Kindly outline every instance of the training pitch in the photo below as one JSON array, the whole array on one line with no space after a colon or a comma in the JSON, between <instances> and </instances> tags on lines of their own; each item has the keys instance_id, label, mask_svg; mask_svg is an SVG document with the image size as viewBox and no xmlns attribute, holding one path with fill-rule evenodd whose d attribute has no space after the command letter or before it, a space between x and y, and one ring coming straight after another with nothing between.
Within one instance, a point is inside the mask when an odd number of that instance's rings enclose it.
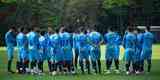
<instances>
[{"instance_id":1,"label":"training pitch","mask_svg":"<svg viewBox=\"0 0 160 80\"><path fill-rule=\"evenodd\" d=\"M152 68L151 73L148 74L146 73L142 75L126 75L124 71L124 66L125 68L123 57L124 50L122 48L121 51L120 60L121 58L120 65L121 72L122 73L118 74L113 73L108 75L103 74L104 72L102 74L93 75L91 74L92 75L84 74L80 74L80 72L76 75L62 75L52 76L48 74L48 69L46 61L44 67L45 71L45 75L41 76L35 75L29 75L11 74L7 73L7 57L5 48L3 47L0 48L0 80L160 80L160 45L157 44L153 46L153 50L152 63ZM105 51L105 47L103 46L102 45L101 50L102 58L101 56L102 66L102 70L104 71L105 69L104 55ZM16 62L16 58L14 55L14 62L12 68L15 72L16 66L15 67ZM18 52L13 53L16 55L17 53Z\"/></svg>"}]
</instances>

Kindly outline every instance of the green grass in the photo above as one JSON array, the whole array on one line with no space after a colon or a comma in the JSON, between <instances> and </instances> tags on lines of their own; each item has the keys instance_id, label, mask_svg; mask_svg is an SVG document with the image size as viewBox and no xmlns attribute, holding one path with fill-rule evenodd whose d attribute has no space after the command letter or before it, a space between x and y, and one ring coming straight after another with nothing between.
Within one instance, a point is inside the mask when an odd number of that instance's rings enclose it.
<instances>
[{"instance_id":1,"label":"green grass","mask_svg":"<svg viewBox=\"0 0 160 80\"><path fill-rule=\"evenodd\" d=\"M159 69L160 65L160 45L154 45L153 48L153 58L152 63L153 61L152 72L150 74L138 75L137 76L135 75L126 76L124 72L120 72L122 73L118 75L113 73L114 74L106 75L103 74L99 75L100 74L94 75L87 75L89 74L83 75L80 74L76 75L69 75L67 76L63 75L55 76L51 76L46 73L47 74L43 76L31 75L25 75L13 74L9 74L6 72L7 66L7 59L6 52L5 48L1 47L0 50L0 80L159 80L160 78L160 67ZM104 60L105 47L103 45L101 48L102 58L101 56L102 62L102 66L103 70L105 69ZM124 68L124 62L122 59L120 63L121 70L125 69ZM121 52L120 59L124 58L123 57L123 54L124 50L122 49L121 48ZM14 59L13 68L15 71L16 56ZM45 63L45 71L47 72L48 70L46 62ZM15 53L16 55L16 52Z\"/></svg>"}]
</instances>

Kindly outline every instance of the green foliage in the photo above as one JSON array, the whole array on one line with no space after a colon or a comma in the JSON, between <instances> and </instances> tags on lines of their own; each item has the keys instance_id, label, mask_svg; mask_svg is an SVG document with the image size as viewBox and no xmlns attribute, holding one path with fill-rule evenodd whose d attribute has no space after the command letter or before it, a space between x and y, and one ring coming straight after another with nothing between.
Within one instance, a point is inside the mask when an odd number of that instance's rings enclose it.
<instances>
[{"instance_id":1,"label":"green foliage","mask_svg":"<svg viewBox=\"0 0 160 80\"><path fill-rule=\"evenodd\" d=\"M128 6L129 5L129 1L131 0L104 0L103 4L103 8L108 9L113 9L111 8L117 7Z\"/></svg>"},{"instance_id":2,"label":"green foliage","mask_svg":"<svg viewBox=\"0 0 160 80\"><path fill-rule=\"evenodd\" d=\"M13 3L17 1L18 0L1 0L1 2L6 3Z\"/></svg>"}]
</instances>

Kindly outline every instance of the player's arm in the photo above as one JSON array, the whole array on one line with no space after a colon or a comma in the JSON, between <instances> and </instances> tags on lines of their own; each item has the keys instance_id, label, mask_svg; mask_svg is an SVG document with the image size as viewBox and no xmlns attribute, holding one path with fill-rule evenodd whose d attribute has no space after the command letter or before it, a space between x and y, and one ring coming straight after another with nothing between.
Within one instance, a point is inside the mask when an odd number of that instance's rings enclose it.
<instances>
[{"instance_id":1,"label":"player's arm","mask_svg":"<svg viewBox=\"0 0 160 80\"><path fill-rule=\"evenodd\" d=\"M105 34L104 37L104 43L107 44L108 42L107 38L107 34Z\"/></svg>"},{"instance_id":2,"label":"player's arm","mask_svg":"<svg viewBox=\"0 0 160 80\"><path fill-rule=\"evenodd\" d=\"M103 36L100 34L100 41L99 45L103 44L104 40Z\"/></svg>"},{"instance_id":3,"label":"player's arm","mask_svg":"<svg viewBox=\"0 0 160 80\"><path fill-rule=\"evenodd\" d=\"M122 42L122 45L125 49L126 45L125 47L126 40L126 36L125 34Z\"/></svg>"}]
</instances>

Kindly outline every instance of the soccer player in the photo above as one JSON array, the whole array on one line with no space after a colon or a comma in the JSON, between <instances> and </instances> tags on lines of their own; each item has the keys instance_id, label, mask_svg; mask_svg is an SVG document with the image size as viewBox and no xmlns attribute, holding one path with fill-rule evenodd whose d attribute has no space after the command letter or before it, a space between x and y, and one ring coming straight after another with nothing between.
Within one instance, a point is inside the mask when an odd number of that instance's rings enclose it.
<instances>
[{"instance_id":1,"label":"soccer player","mask_svg":"<svg viewBox=\"0 0 160 80\"><path fill-rule=\"evenodd\" d=\"M119 60L120 50L120 46L122 41L121 37L118 32L115 32L116 36L115 45L115 49L114 60L116 68L115 72L118 74L119 72L120 74L119 69Z\"/></svg>"},{"instance_id":2,"label":"soccer player","mask_svg":"<svg viewBox=\"0 0 160 80\"><path fill-rule=\"evenodd\" d=\"M81 69L83 75L84 73L84 62L83 62L85 59L86 67L88 70L88 74L90 74L90 64L89 57L90 49L88 43L87 39L88 40L86 33L85 35L85 30L82 28L80 32L79 39L80 44L79 42L80 45L79 48L80 53L79 51L79 62Z\"/></svg>"},{"instance_id":3,"label":"soccer player","mask_svg":"<svg viewBox=\"0 0 160 80\"><path fill-rule=\"evenodd\" d=\"M39 34L37 33L38 29L39 28L33 27L35 28L32 28L30 32L29 31L27 38L28 36L28 43L29 57L30 64L31 72L30 70L31 74L34 74L36 69L38 57L38 53L39 39Z\"/></svg>"},{"instance_id":4,"label":"soccer player","mask_svg":"<svg viewBox=\"0 0 160 80\"><path fill-rule=\"evenodd\" d=\"M150 32L150 27L146 27L145 29L145 33L143 34L142 41L142 47L141 60L141 72L145 71L144 70L143 66L144 68L144 60L147 60L148 66L148 72L150 72L151 68L151 64L152 50L152 46L154 38L153 34Z\"/></svg>"},{"instance_id":5,"label":"soccer player","mask_svg":"<svg viewBox=\"0 0 160 80\"><path fill-rule=\"evenodd\" d=\"M43 73L43 63L46 58L46 54L45 51L47 46L46 45L45 31L41 31L40 34L39 41L39 45L38 49L39 47L38 58L38 64L39 74Z\"/></svg>"},{"instance_id":6,"label":"soccer player","mask_svg":"<svg viewBox=\"0 0 160 80\"><path fill-rule=\"evenodd\" d=\"M134 60L135 64L134 62L134 72L137 74L141 73L140 72L140 58L142 50L142 40L143 34L141 29L137 28L135 31L135 34L137 38L135 39L137 39L136 42L136 52Z\"/></svg>"},{"instance_id":7,"label":"soccer player","mask_svg":"<svg viewBox=\"0 0 160 80\"><path fill-rule=\"evenodd\" d=\"M50 27L48 27L48 31L45 35L46 41L46 48L44 53L47 54L45 56L47 61L48 61L49 72L52 73L53 69L52 67L51 56L51 49L50 40L50 36L53 32L53 29Z\"/></svg>"},{"instance_id":8,"label":"soccer player","mask_svg":"<svg viewBox=\"0 0 160 80\"><path fill-rule=\"evenodd\" d=\"M124 37L123 45L125 49L125 55L126 69L126 73L128 76L131 72L130 71L130 67L131 63L134 64L134 58L136 50L136 36L133 32L134 30L131 26L130 28L129 26L128 31L127 33Z\"/></svg>"},{"instance_id":9,"label":"soccer player","mask_svg":"<svg viewBox=\"0 0 160 80\"><path fill-rule=\"evenodd\" d=\"M57 29L52 35L51 33L50 40L50 44L52 48L51 49L51 56L52 54L51 58L53 70L52 75L56 75L58 71L59 68L59 72L62 73L63 65L63 55L64 57L62 50L60 46L60 40L59 35Z\"/></svg>"},{"instance_id":10,"label":"soccer player","mask_svg":"<svg viewBox=\"0 0 160 80\"><path fill-rule=\"evenodd\" d=\"M18 55L17 68L17 72L20 73L25 73L28 66L27 63L28 65L28 60L27 62L28 58L28 55L27 50L28 46L27 43L28 45L26 33L26 29L22 27L23 28L20 28L19 32L16 38L18 50Z\"/></svg>"},{"instance_id":11,"label":"soccer player","mask_svg":"<svg viewBox=\"0 0 160 80\"><path fill-rule=\"evenodd\" d=\"M78 65L78 61L79 51L79 41L78 40L79 36L79 32L77 31L74 33L73 34L72 38L73 36L73 44L74 54L75 52L74 57L74 65L77 70Z\"/></svg>"},{"instance_id":12,"label":"soccer player","mask_svg":"<svg viewBox=\"0 0 160 80\"><path fill-rule=\"evenodd\" d=\"M92 29L90 34L89 35L89 36L91 43L90 43L92 47L91 50L91 55L90 53L92 64L92 66L95 71L96 74L98 72L101 73L101 67L100 56L101 58L100 50L100 46L102 42L102 38L101 34L94 29Z\"/></svg>"},{"instance_id":13,"label":"soccer player","mask_svg":"<svg viewBox=\"0 0 160 80\"><path fill-rule=\"evenodd\" d=\"M110 74L111 73L110 68L111 70L112 61L114 60L115 61L116 71L117 69L116 73L119 73L119 69L118 65L119 67L118 56L119 56L118 49L118 42L119 44L118 40L117 36L118 37L116 32L114 32L113 28L109 28L111 29L108 29L108 33L105 34L104 39L106 46L106 52L105 56L106 62L107 71L106 74Z\"/></svg>"},{"instance_id":14,"label":"soccer player","mask_svg":"<svg viewBox=\"0 0 160 80\"><path fill-rule=\"evenodd\" d=\"M60 34L59 32L60 38L60 46L61 46L64 57L64 67L68 68L67 69L65 72L70 73L72 72L73 64L73 56L72 49L72 45L73 41L72 43L72 37L70 33L68 33L66 28L64 27L63 26L60 30Z\"/></svg>"},{"instance_id":15,"label":"soccer player","mask_svg":"<svg viewBox=\"0 0 160 80\"><path fill-rule=\"evenodd\" d=\"M9 31L5 34L5 40L7 48L8 64L8 72L10 73L14 73L11 69L12 62L13 60L13 54L14 56L13 52L14 54L14 49L16 42L16 38L15 34L16 36L15 31L15 27L10 27Z\"/></svg>"}]
</instances>

